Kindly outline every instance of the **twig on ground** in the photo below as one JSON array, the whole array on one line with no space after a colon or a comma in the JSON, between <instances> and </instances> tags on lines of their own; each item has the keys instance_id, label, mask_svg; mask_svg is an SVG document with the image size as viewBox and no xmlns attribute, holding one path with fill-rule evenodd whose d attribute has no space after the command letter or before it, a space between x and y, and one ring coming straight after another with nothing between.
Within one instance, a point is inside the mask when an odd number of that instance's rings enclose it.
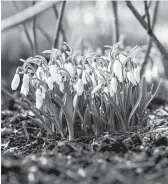
<instances>
[{"instance_id":1,"label":"twig on ground","mask_svg":"<svg viewBox=\"0 0 168 184\"><path fill-rule=\"evenodd\" d=\"M113 45L117 43L119 40L119 27L118 12L118 8L117 10L118 6L117 7L118 3L117 5L118 2L116 1L112 1L112 5L113 15L112 21L113 19Z\"/></svg>"},{"instance_id":2,"label":"twig on ground","mask_svg":"<svg viewBox=\"0 0 168 184\"><path fill-rule=\"evenodd\" d=\"M58 1L56 0L54 1L44 1L37 3L35 4L37 5L31 6L32 7L25 9L27 10L24 10L1 21L1 30L2 32L10 28L17 26L22 23L25 22L35 16L45 11L53 6L53 4L58 3Z\"/></svg>"},{"instance_id":3,"label":"twig on ground","mask_svg":"<svg viewBox=\"0 0 168 184\"><path fill-rule=\"evenodd\" d=\"M36 25L36 16L34 16L33 19L33 31L34 41L34 45L33 56L34 56L38 53L38 49L37 38ZM36 3L34 0L32 4L33 4L33 7Z\"/></svg>"},{"instance_id":4,"label":"twig on ground","mask_svg":"<svg viewBox=\"0 0 168 184\"><path fill-rule=\"evenodd\" d=\"M140 23L145 30L148 30L148 24L146 22L138 12L132 4L131 1L126 1L125 0L126 4L131 11L134 15L136 18ZM168 54L167 52L161 43L152 31L148 32L148 35L151 37L158 48L161 54L166 58L168 58Z\"/></svg>"},{"instance_id":5,"label":"twig on ground","mask_svg":"<svg viewBox=\"0 0 168 184\"><path fill-rule=\"evenodd\" d=\"M150 37L149 36L148 41L147 48L144 61L142 65L140 73L141 77L142 77L143 74L146 66L147 64L151 49L152 45L152 38ZM151 30L154 31L154 29L156 22L158 9L159 5L159 1L156 1L154 9L153 20L152 21Z\"/></svg>"},{"instance_id":6,"label":"twig on ground","mask_svg":"<svg viewBox=\"0 0 168 184\"><path fill-rule=\"evenodd\" d=\"M29 44L31 52L31 54L33 54L34 46L33 42L29 33L25 22L23 22L22 26L24 30L25 34ZM19 12L20 11L15 0L14 2L13 0L13 4L17 12Z\"/></svg>"},{"instance_id":7,"label":"twig on ground","mask_svg":"<svg viewBox=\"0 0 168 184\"><path fill-rule=\"evenodd\" d=\"M55 29L53 42L52 47L53 48L54 48L58 47L58 43L59 35L61 27L62 20L63 16L66 3L66 1L63 1L61 7L59 15L57 21Z\"/></svg>"}]
</instances>

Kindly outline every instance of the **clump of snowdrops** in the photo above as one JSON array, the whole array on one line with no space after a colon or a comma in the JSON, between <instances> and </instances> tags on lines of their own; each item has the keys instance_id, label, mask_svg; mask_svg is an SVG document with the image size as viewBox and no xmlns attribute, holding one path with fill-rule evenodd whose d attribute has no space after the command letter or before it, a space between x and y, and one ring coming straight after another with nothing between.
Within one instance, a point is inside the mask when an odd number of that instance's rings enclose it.
<instances>
[{"instance_id":1,"label":"clump of snowdrops","mask_svg":"<svg viewBox=\"0 0 168 184\"><path fill-rule=\"evenodd\" d=\"M95 53L92 53L86 56L81 56L80 50L75 52L67 43L64 43L65 51L60 51L56 49L49 50L42 52L45 54L50 54L49 62L42 56L31 57L26 60L21 59L23 66L17 68L16 73L11 84L12 90L16 90L18 87L22 76L22 82L21 89L22 101L16 101L24 107L32 111L35 117L30 116L31 120L46 129L49 134L53 132L59 132L63 138L69 136L69 140L74 140L74 133L77 128L76 124L80 125L80 130L86 135L91 135L105 132L125 131L123 132L131 131L134 127L138 127L144 123L148 116L146 109L149 104L157 92L158 88L153 92L153 85L150 91L147 91L147 86L145 78L140 79L140 68L135 64L134 56L139 49L137 46L131 49L127 54L118 49L119 43L113 46L106 46L107 50L109 54L108 57L104 56L99 56Z\"/></svg>"}]
</instances>

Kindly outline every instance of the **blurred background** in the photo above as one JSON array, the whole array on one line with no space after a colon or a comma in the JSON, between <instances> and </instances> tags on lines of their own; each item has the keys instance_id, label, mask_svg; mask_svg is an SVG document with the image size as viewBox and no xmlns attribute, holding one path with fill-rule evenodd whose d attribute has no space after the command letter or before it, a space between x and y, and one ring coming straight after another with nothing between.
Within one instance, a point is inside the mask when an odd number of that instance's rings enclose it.
<instances>
[{"instance_id":1,"label":"blurred background","mask_svg":"<svg viewBox=\"0 0 168 184\"><path fill-rule=\"evenodd\" d=\"M58 34L59 38L57 45L59 49L63 41L67 42L76 50L82 50L84 54L95 51L103 54L105 44L106 45L113 45L114 41L114 13L117 8L118 26L118 30L119 40L123 41L123 46L126 47L138 45L146 49L148 41L147 31L143 28L127 6L124 1L117 2L117 5L110 1L68 1L64 4L60 1L35 17L35 19L31 19L17 26L2 30L1 39L1 64L2 69L1 74L2 87L10 91L10 85L16 69L21 64L20 58L26 59L31 56L37 54L41 55L42 51L50 49L53 47L56 29L60 20L59 29L60 29ZM164 1L160 1L158 4L157 16L154 31L159 41L168 53L168 2ZM152 77L158 80L158 77L163 78L165 82L167 82L165 73L168 69L167 66L168 60L164 58L153 43L150 54L153 62L152 67L149 63L146 69L148 76L150 72L149 81L150 83ZM23 11L32 6L42 2L38 1L14 1L16 2L8 1L1 1L1 16L2 22L16 14ZM142 1L131 2L141 16L145 15L144 2ZM155 8L155 1L148 1L149 14L152 16ZM35 53L26 35L26 31L32 41L33 45L36 42L37 47ZM145 52L138 56L140 60L144 61L145 56ZM36 41L34 43L34 34L33 29L36 29Z\"/></svg>"}]
</instances>

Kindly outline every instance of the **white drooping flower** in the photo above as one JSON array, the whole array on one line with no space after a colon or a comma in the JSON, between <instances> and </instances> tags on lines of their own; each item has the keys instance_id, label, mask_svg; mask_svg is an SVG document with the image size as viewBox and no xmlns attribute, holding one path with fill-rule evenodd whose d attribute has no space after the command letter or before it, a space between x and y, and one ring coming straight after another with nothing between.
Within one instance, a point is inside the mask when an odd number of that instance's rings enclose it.
<instances>
[{"instance_id":1,"label":"white drooping flower","mask_svg":"<svg viewBox=\"0 0 168 184\"><path fill-rule=\"evenodd\" d=\"M77 82L76 89L78 96L81 96L84 90L84 87L83 80L79 78Z\"/></svg>"},{"instance_id":2,"label":"white drooping flower","mask_svg":"<svg viewBox=\"0 0 168 184\"><path fill-rule=\"evenodd\" d=\"M96 86L93 90L91 94L92 98L94 97L94 94L100 90L102 86L102 84L100 84Z\"/></svg>"},{"instance_id":3,"label":"white drooping flower","mask_svg":"<svg viewBox=\"0 0 168 184\"><path fill-rule=\"evenodd\" d=\"M29 84L30 78L28 73L24 73L23 78L23 84L25 88L29 88Z\"/></svg>"},{"instance_id":4,"label":"white drooping flower","mask_svg":"<svg viewBox=\"0 0 168 184\"><path fill-rule=\"evenodd\" d=\"M118 83L116 78L114 76L111 80L110 85L110 87L115 94L117 91Z\"/></svg>"},{"instance_id":5,"label":"white drooping flower","mask_svg":"<svg viewBox=\"0 0 168 184\"><path fill-rule=\"evenodd\" d=\"M44 81L45 79L45 74L43 69L40 65L36 71L37 76L40 80Z\"/></svg>"},{"instance_id":6,"label":"white drooping flower","mask_svg":"<svg viewBox=\"0 0 168 184\"><path fill-rule=\"evenodd\" d=\"M139 83L140 81L140 69L139 68L135 68L134 71L133 71L136 82Z\"/></svg>"},{"instance_id":7,"label":"white drooping flower","mask_svg":"<svg viewBox=\"0 0 168 184\"><path fill-rule=\"evenodd\" d=\"M59 84L59 88L62 93L63 93L64 89L64 82L62 80Z\"/></svg>"},{"instance_id":8,"label":"white drooping flower","mask_svg":"<svg viewBox=\"0 0 168 184\"><path fill-rule=\"evenodd\" d=\"M51 76L49 76L46 81L48 86L50 90L53 90L53 81Z\"/></svg>"},{"instance_id":9,"label":"white drooping flower","mask_svg":"<svg viewBox=\"0 0 168 184\"><path fill-rule=\"evenodd\" d=\"M113 71L117 77L120 82L123 82L124 80L124 71L121 63L119 62L121 61L116 60L115 62L114 60L113 67Z\"/></svg>"},{"instance_id":10,"label":"white drooping flower","mask_svg":"<svg viewBox=\"0 0 168 184\"><path fill-rule=\"evenodd\" d=\"M105 89L103 90L107 95L109 91L109 90L107 86L103 88Z\"/></svg>"},{"instance_id":11,"label":"white drooping flower","mask_svg":"<svg viewBox=\"0 0 168 184\"><path fill-rule=\"evenodd\" d=\"M86 75L86 71L84 69L82 75L83 84L87 84Z\"/></svg>"},{"instance_id":12,"label":"white drooping flower","mask_svg":"<svg viewBox=\"0 0 168 184\"><path fill-rule=\"evenodd\" d=\"M130 82L134 85L138 84L137 83L135 79L133 74L131 73L133 72L127 72L127 77Z\"/></svg>"},{"instance_id":13,"label":"white drooping flower","mask_svg":"<svg viewBox=\"0 0 168 184\"><path fill-rule=\"evenodd\" d=\"M40 109L43 103L43 99L41 89L39 88L37 88L36 93L36 106L39 110Z\"/></svg>"},{"instance_id":14,"label":"white drooping flower","mask_svg":"<svg viewBox=\"0 0 168 184\"><path fill-rule=\"evenodd\" d=\"M49 68L49 72L50 70L51 77L53 81L53 82L57 82L59 84L60 77L58 73L57 69L55 65L50 65Z\"/></svg>"},{"instance_id":15,"label":"white drooping flower","mask_svg":"<svg viewBox=\"0 0 168 184\"><path fill-rule=\"evenodd\" d=\"M23 95L27 96L29 92L29 87L26 87L22 84L20 93L25 94Z\"/></svg>"},{"instance_id":16,"label":"white drooping flower","mask_svg":"<svg viewBox=\"0 0 168 184\"><path fill-rule=\"evenodd\" d=\"M12 90L16 90L18 88L20 81L20 75L16 73L14 76L14 77L11 84L11 88Z\"/></svg>"},{"instance_id":17,"label":"white drooping flower","mask_svg":"<svg viewBox=\"0 0 168 184\"><path fill-rule=\"evenodd\" d=\"M75 109L76 106L78 94L76 93L73 99L73 106Z\"/></svg>"},{"instance_id":18,"label":"white drooping flower","mask_svg":"<svg viewBox=\"0 0 168 184\"><path fill-rule=\"evenodd\" d=\"M95 73L92 73L88 76L90 76L93 86L94 87L96 87L97 84L96 81L94 74Z\"/></svg>"},{"instance_id":19,"label":"white drooping flower","mask_svg":"<svg viewBox=\"0 0 168 184\"><path fill-rule=\"evenodd\" d=\"M75 69L72 63L68 62L70 63L67 63L66 68L69 73L71 76L75 74Z\"/></svg>"},{"instance_id":20,"label":"white drooping flower","mask_svg":"<svg viewBox=\"0 0 168 184\"><path fill-rule=\"evenodd\" d=\"M47 92L44 86L40 85L41 90L42 98L45 99L45 93Z\"/></svg>"},{"instance_id":21,"label":"white drooping flower","mask_svg":"<svg viewBox=\"0 0 168 184\"><path fill-rule=\"evenodd\" d=\"M147 83L151 83L152 81L152 70L151 69L147 69L145 72L145 76Z\"/></svg>"},{"instance_id":22,"label":"white drooping flower","mask_svg":"<svg viewBox=\"0 0 168 184\"><path fill-rule=\"evenodd\" d=\"M122 64L126 61L127 57L125 55L121 54L119 54L119 59Z\"/></svg>"}]
</instances>

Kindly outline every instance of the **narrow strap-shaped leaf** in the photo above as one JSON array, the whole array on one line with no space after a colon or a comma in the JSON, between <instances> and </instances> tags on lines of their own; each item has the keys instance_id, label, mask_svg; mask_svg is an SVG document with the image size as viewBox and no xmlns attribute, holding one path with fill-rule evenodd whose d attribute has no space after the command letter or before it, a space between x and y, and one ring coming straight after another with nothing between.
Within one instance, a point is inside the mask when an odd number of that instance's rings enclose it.
<instances>
[{"instance_id":1,"label":"narrow strap-shaped leaf","mask_svg":"<svg viewBox=\"0 0 168 184\"><path fill-rule=\"evenodd\" d=\"M140 103L142 96L142 89L140 85L139 88L139 96L136 103L133 108L129 116L128 121L128 127L130 127L131 120L133 116L136 111L136 110L138 107Z\"/></svg>"},{"instance_id":2,"label":"narrow strap-shaped leaf","mask_svg":"<svg viewBox=\"0 0 168 184\"><path fill-rule=\"evenodd\" d=\"M110 103L113 107L115 111L115 112L117 115L119 119L124 130L128 129L127 128L124 121L122 116L118 108L114 102L113 101L111 97L110 99L107 95L107 99L108 98Z\"/></svg>"},{"instance_id":3,"label":"narrow strap-shaped leaf","mask_svg":"<svg viewBox=\"0 0 168 184\"><path fill-rule=\"evenodd\" d=\"M38 124L41 128L45 128L50 135L52 132L44 123L40 123L39 121L35 119L30 116L28 116L34 123Z\"/></svg>"},{"instance_id":4,"label":"narrow strap-shaped leaf","mask_svg":"<svg viewBox=\"0 0 168 184\"><path fill-rule=\"evenodd\" d=\"M87 134L87 129L86 128L88 124L89 129L92 129L91 124L91 118L90 109L88 105L85 111L84 116L83 126L85 134Z\"/></svg>"},{"instance_id":5,"label":"narrow strap-shaped leaf","mask_svg":"<svg viewBox=\"0 0 168 184\"><path fill-rule=\"evenodd\" d=\"M153 99L158 91L159 88L161 83L160 82L157 88L151 97L145 105L142 111L141 115L143 115L146 109L149 104Z\"/></svg>"},{"instance_id":6,"label":"narrow strap-shaped leaf","mask_svg":"<svg viewBox=\"0 0 168 184\"><path fill-rule=\"evenodd\" d=\"M53 99L52 99L54 103L58 103L60 105L64 112L67 122L68 129L69 133L69 139L70 141L74 139L74 131L72 121L72 117L70 115L68 109L67 111L67 106L65 106L63 102L59 96L55 95L54 95Z\"/></svg>"}]
</instances>

